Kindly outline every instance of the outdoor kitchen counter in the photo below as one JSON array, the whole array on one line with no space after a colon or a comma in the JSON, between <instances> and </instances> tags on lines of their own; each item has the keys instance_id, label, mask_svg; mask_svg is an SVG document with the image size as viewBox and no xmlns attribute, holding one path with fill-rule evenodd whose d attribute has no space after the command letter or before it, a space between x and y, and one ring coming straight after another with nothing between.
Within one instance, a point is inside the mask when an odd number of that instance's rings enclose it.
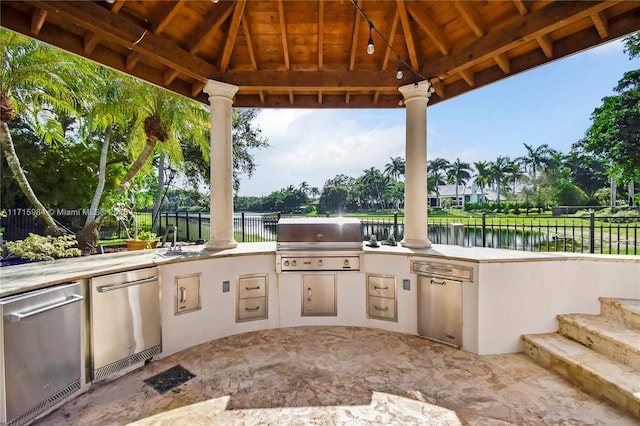
<instances>
[{"instance_id":1,"label":"outdoor kitchen counter","mask_svg":"<svg viewBox=\"0 0 640 426\"><path fill-rule=\"evenodd\" d=\"M262 243L240 243L237 248L213 252L206 251L203 246L185 246L181 255L158 255L166 252L166 249L147 250L131 252L124 252L26 264L0 268L0 298L58 284L105 274L165 264L220 257L232 257L249 255L274 254L276 249L274 241ZM640 263L640 256L598 255L563 253L536 253L519 251L455 246L451 245L436 245L428 249L410 249L400 246L381 245L376 248L365 246L364 250L365 254L393 255L419 257L480 263L501 263L547 261L561 261L581 259Z\"/></svg>"},{"instance_id":2,"label":"outdoor kitchen counter","mask_svg":"<svg viewBox=\"0 0 640 426\"><path fill-rule=\"evenodd\" d=\"M271 254L275 253L275 243L239 244L237 248L213 252L206 251L203 246L185 246L182 253L178 255L165 255L167 248L151 250L132 251L82 257L30 263L0 268L0 298L63 283L102 275L172 263L200 260L217 257L224 257L250 255Z\"/></svg>"}]
</instances>

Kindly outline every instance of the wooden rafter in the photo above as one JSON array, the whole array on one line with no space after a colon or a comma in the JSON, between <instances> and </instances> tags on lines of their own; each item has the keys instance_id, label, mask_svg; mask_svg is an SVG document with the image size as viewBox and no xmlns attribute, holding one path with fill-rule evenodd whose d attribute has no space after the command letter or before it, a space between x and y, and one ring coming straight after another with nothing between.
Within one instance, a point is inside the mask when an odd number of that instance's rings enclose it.
<instances>
[{"instance_id":1,"label":"wooden rafter","mask_svg":"<svg viewBox=\"0 0 640 426\"><path fill-rule=\"evenodd\" d=\"M151 26L151 30L156 34L162 33L167 26L175 16L179 10L182 5L183 5L185 0L178 0L170 6L170 8L165 12L164 16Z\"/></svg>"},{"instance_id":2,"label":"wooden rafter","mask_svg":"<svg viewBox=\"0 0 640 426\"><path fill-rule=\"evenodd\" d=\"M432 79L431 82L434 88L436 95L442 99L446 98L445 97L445 85L441 80L437 79Z\"/></svg>"},{"instance_id":3,"label":"wooden rafter","mask_svg":"<svg viewBox=\"0 0 640 426\"><path fill-rule=\"evenodd\" d=\"M353 71L355 68L355 64L356 54L358 46L358 29L360 25L361 17L361 13L355 13L354 17L354 21L351 40L351 47L349 61L349 68L348 66L349 71Z\"/></svg>"},{"instance_id":4,"label":"wooden rafter","mask_svg":"<svg viewBox=\"0 0 640 426\"><path fill-rule=\"evenodd\" d=\"M605 11L601 11L591 15L591 18L599 34L602 39L606 38L608 35L608 21L604 12Z\"/></svg>"},{"instance_id":5,"label":"wooden rafter","mask_svg":"<svg viewBox=\"0 0 640 426\"><path fill-rule=\"evenodd\" d=\"M545 34L536 37L536 40L543 51L546 57L550 59L553 58L553 43L549 36Z\"/></svg>"},{"instance_id":6,"label":"wooden rafter","mask_svg":"<svg viewBox=\"0 0 640 426\"><path fill-rule=\"evenodd\" d=\"M251 36L248 24L247 23L247 18L245 15L241 21L242 28L246 39L247 47L251 63L251 68L255 71L259 70L255 56L253 44L251 40Z\"/></svg>"},{"instance_id":7,"label":"wooden rafter","mask_svg":"<svg viewBox=\"0 0 640 426\"><path fill-rule=\"evenodd\" d=\"M104 39L108 39L130 49L141 53L153 60L171 67L175 67L181 72L194 78L200 80L204 75L215 76L219 74L218 70L210 64L192 56L187 52L177 47L168 46L165 40L154 34L144 30L130 21L92 2L56 2L40 1L32 4L52 14L65 13L65 19L71 24L76 25Z\"/></svg>"},{"instance_id":8,"label":"wooden rafter","mask_svg":"<svg viewBox=\"0 0 640 426\"><path fill-rule=\"evenodd\" d=\"M440 77L442 79L460 72L460 70L469 68L492 58L496 55L505 53L514 48L533 40L540 36L549 34L569 22L576 22L611 6L611 2L559 2L551 4L544 8L536 10L525 17L521 17L512 21L499 31L492 32L480 39L460 50L454 55L437 59L427 64L421 73Z\"/></svg>"},{"instance_id":9,"label":"wooden rafter","mask_svg":"<svg viewBox=\"0 0 640 426\"><path fill-rule=\"evenodd\" d=\"M474 74L471 70L467 69L463 69L458 72L461 76L469 86L473 86L475 85Z\"/></svg>"},{"instance_id":10,"label":"wooden rafter","mask_svg":"<svg viewBox=\"0 0 640 426\"><path fill-rule=\"evenodd\" d=\"M48 12L38 8L37 7L31 17L31 34L38 35L44 24L47 16Z\"/></svg>"},{"instance_id":11,"label":"wooden rafter","mask_svg":"<svg viewBox=\"0 0 640 426\"><path fill-rule=\"evenodd\" d=\"M392 23L392 24L390 33L388 37L388 41L389 45L385 50L385 54L382 66L383 71L387 69L391 54L392 50L389 46L392 46L393 46L394 41L397 30L399 19L399 14L397 8ZM396 59L398 58L393 58Z\"/></svg>"},{"instance_id":12,"label":"wooden rafter","mask_svg":"<svg viewBox=\"0 0 640 426\"><path fill-rule=\"evenodd\" d=\"M482 22L478 15L473 8L473 6L467 2L455 1L454 4L456 8L460 14L467 24L478 38L482 37L486 32L481 22Z\"/></svg>"},{"instance_id":13,"label":"wooden rafter","mask_svg":"<svg viewBox=\"0 0 640 426\"><path fill-rule=\"evenodd\" d=\"M235 5L228 32L227 33L220 61L219 68L223 73L227 70L236 40L246 3L246 0L238 0Z\"/></svg>"},{"instance_id":14,"label":"wooden rafter","mask_svg":"<svg viewBox=\"0 0 640 426\"><path fill-rule=\"evenodd\" d=\"M500 53L502 54L497 54L493 57L495 61L497 64L505 74L509 74L510 72L510 60L506 53Z\"/></svg>"},{"instance_id":15,"label":"wooden rafter","mask_svg":"<svg viewBox=\"0 0 640 426\"><path fill-rule=\"evenodd\" d=\"M201 26L196 30L194 32L191 38L191 41L187 48L188 52L194 55L198 52L204 43L214 32L218 30L221 26L231 15L234 9L234 3L230 2L225 2L223 3L218 3L215 10L206 18Z\"/></svg>"},{"instance_id":16,"label":"wooden rafter","mask_svg":"<svg viewBox=\"0 0 640 426\"><path fill-rule=\"evenodd\" d=\"M425 31L428 36L444 56L450 55L450 48L448 42L441 29L435 24L433 19L431 19L422 11L418 7L414 1L406 4L409 13L423 30Z\"/></svg>"},{"instance_id":17,"label":"wooden rafter","mask_svg":"<svg viewBox=\"0 0 640 426\"><path fill-rule=\"evenodd\" d=\"M287 36L286 23L284 9L284 4L283 0L278 0L278 9L280 21L280 27L282 43L284 64L285 70L291 70L290 57L289 53Z\"/></svg>"},{"instance_id":18,"label":"wooden rafter","mask_svg":"<svg viewBox=\"0 0 640 426\"><path fill-rule=\"evenodd\" d=\"M528 9L526 5L524 4L523 0L513 0L513 2L515 6L520 14L521 15L525 15L528 13Z\"/></svg>"},{"instance_id":19,"label":"wooden rafter","mask_svg":"<svg viewBox=\"0 0 640 426\"><path fill-rule=\"evenodd\" d=\"M84 39L84 43L83 50L86 55L91 55L93 51L99 42L100 41L100 37L95 33L91 32Z\"/></svg>"},{"instance_id":20,"label":"wooden rafter","mask_svg":"<svg viewBox=\"0 0 640 426\"><path fill-rule=\"evenodd\" d=\"M420 67L417 53L410 24L406 5L405 0L396 0L397 8L402 26L409 55L411 65L414 69L418 69Z\"/></svg>"}]
</instances>

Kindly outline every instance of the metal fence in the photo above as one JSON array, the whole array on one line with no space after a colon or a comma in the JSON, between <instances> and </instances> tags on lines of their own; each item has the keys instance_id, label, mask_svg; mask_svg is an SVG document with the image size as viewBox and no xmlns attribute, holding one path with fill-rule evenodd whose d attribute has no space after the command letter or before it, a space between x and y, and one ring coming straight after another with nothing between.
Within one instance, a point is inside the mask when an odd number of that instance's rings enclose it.
<instances>
[{"instance_id":1,"label":"metal fence","mask_svg":"<svg viewBox=\"0 0 640 426\"><path fill-rule=\"evenodd\" d=\"M640 217L597 217L592 213L585 217L545 217L525 218L516 216L510 217L488 217L484 215L473 217L428 217L428 238L435 244L453 244L471 247L486 247L539 252L567 252L640 255ZM205 213L174 212L161 214L158 236L163 239L168 228L175 227L177 240L190 242L210 239L210 216ZM238 213L233 218L235 239L240 242L276 241L278 215L266 215ZM373 234L378 241L386 242L392 235L399 242L404 236L403 216L396 215L386 218L361 218L364 239L369 240ZM33 217L18 218L14 215L2 219L0 226L5 228L5 240L23 239L29 232L42 233L44 228L36 224ZM100 240L127 238L125 230L120 223L104 220L100 230ZM151 230L151 213L137 213L136 216L140 230Z\"/></svg>"}]
</instances>

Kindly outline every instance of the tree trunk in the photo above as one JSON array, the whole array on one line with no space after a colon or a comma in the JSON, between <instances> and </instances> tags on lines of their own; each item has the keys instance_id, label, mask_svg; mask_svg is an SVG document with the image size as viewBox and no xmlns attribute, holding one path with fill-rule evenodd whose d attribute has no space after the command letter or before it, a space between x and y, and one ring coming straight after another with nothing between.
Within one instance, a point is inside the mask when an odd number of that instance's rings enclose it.
<instances>
[{"instance_id":1,"label":"tree trunk","mask_svg":"<svg viewBox=\"0 0 640 426\"><path fill-rule=\"evenodd\" d=\"M130 167L122 182L122 184L130 182L141 169L152 155L155 149L158 139L153 136L149 136L145 145L142 151L138 157Z\"/></svg>"},{"instance_id":2,"label":"tree trunk","mask_svg":"<svg viewBox=\"0 0 640 426\"><path fill-rule=\"evenodd\" d=\"M41 216L44 220L48 228L48 232L53 233L60 233L61 229L57 225L49 212L39 200L30 185L18 158L16 154L10 131L6 122L0 120L0 142L8 164L16 181L24 194L36 211L37 215Z\"/></svg>"},{"instance_id":3,"label":"tree trunk","mask_svg":"<svg viewBox=\"0 0 640 426\"><path fill-rule=\"evenodd\" d=\"M97 186L95 190L92 202L85 223L85 227L96 220L100 200L104 189L105 181L106 168L107 156L109 148L112 127L109 125L105 133L101 149L101 152L99 162L99 173ZM97 239L94 243L97 243Z\"/></svg>"},{"instance_id":4,"label":"tree trunk","mask_svg":"<svg viewBox=\"0 0 640 426\"><path fill-rule=\"evenodd\" d=\"M160 216L159 216L162 199L162 195L164 190L165 182L165 154L162 150L158 164L158 186L157 191L155 195L153 208L152 213L152 232L158 234L158 227L160 220Z\"/></svg>"}]
</instances>

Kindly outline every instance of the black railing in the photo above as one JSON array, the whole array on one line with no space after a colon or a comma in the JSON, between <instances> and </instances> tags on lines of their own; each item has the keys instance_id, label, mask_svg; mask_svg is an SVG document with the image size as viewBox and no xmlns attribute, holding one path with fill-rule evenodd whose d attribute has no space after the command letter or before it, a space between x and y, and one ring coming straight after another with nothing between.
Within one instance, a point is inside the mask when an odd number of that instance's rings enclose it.
<instances>
[{"instance_id":1,"label":"black railing","mask_svg":"<svg viewBox=\"0 0 640 426\"><path fill-rule=\"evenodd\" d=\"M551 216L531 218L513 217L488 217L484 215L472 217L428 217L428 238L434 243L542 252L567 252L640 255L640 217L596 217L593 213L584 217L555 217ZM168 227L176 227L176 240L184 242L205 241L210 238L209 213L174 212L161 214L157 236L162 239ZM238 213L233 218L235 239L239 242L275 241L277 224L280 215L265 215ZM373 234L378 241L385 242L392 236L399 242L404 236L404 219L397 214L387 218L361 218L364 239L369 240ZM43 233L45 228L30 216L13 215L2 218L0 225L5 228L4 235L5 241L25 238L29 232ZM126 230L121 223L105 218L100 229L100 240L127 239ZM151 213L135 213L140 230L151 230Z\"/></svg>"}]
</instances>

